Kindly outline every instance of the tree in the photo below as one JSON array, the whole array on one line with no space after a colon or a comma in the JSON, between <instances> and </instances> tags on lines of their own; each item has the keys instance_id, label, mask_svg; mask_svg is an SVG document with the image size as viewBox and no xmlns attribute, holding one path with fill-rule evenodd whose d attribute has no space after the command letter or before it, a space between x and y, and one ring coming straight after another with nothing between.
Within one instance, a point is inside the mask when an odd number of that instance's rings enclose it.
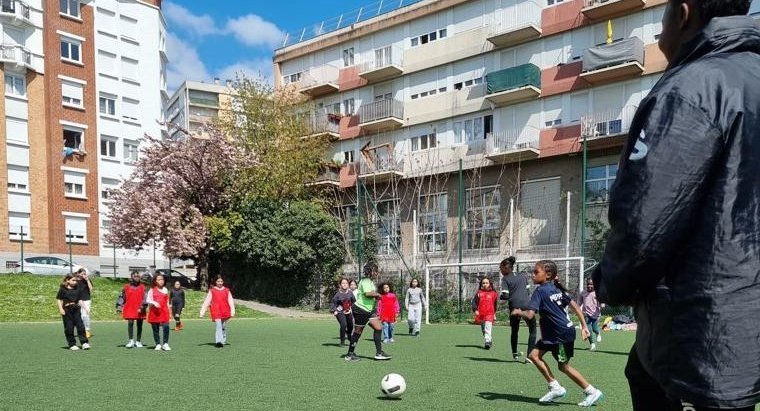
<instances>
[{"instance_id":1,"label":"tree","mask_svg":"<svg viewBox=\"0 0 760 411\"><path fill-rule=\"evenodd\" d=\"M160 242L166 255L171 258L191 258L195 261L199 282L205 290L208 280L208 258L211 247L209 221L229 208L231 201L229 188L242 168L251 167L253 162L243 154L242 150L217 132L211 132L208 139L189 138L178 140L161 140L146 136L148 144L141 152L131 177L112 193L113 203L110 208L109 217L111 225L107 240L123 248L136 248L154 241Z\"/></svg>"}]
</instances>

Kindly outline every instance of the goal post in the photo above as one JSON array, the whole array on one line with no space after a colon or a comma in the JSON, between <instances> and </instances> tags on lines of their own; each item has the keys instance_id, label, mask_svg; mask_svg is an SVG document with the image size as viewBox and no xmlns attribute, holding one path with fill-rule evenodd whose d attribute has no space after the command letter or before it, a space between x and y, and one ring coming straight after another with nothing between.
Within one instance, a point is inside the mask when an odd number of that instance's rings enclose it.
<instances>
[{"instance_id":1,"label":"goal post","mask_svg":"<svg viewBox=\"0 0 760 411\"><path fill-rule=\"evenodd\" d=\"M480 278L484 276L490 277L494 284L494 288L498 288L500 278L498 274L499 268L501 261L482 261L455 263L426 264L425 269L425 323L430 324L430 314L431 276L435 275L444 279L443 286L434 283L436 290L443 289L445 293L451 294L445 284L456 281L447 280L451 275L449 268L466 268L489 267L488 271L469 271L467 275L469 279ZM516 272L525 270L527 266L543 260L550 260L556 263L558 268L560 279L568 290L580 293L584 288L584 277L586 269L586 258L581 256L565 257L516 260L514 267ZM467 293L463 292L466 295L456 296L463 299L463 307Z\"/></svg>"}]
</instances>

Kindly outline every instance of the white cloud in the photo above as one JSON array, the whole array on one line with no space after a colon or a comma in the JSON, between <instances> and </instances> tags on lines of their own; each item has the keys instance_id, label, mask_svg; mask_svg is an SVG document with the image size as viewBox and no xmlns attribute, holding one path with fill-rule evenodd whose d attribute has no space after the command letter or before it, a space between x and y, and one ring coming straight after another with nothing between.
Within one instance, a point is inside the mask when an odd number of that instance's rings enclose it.
<instances>
[{"instance_id":1,"label":"white cloud","mask_svg":"<svg viewBox=\"0 0 760 411\"><path fill-rule=\"evenodd\" d=\"M235 80L238 76L242 76L253 79L260 79L268 83L272 84L272 62L270 59L260 59L250 60L238 62L222 68L216 72L216 76L222 80Z\"/></svg>"},{"instance_id":2,"label":"white cloud","mask_svg":"<svg viewBox=\"0 0 760 411\"><path fill-rule=\"evenodd\" d=\"M207 14L199 15L195 15L187 9L179 5L172 2L164 2L162 8L164 15L172 27L172 29L185 31L201 37L219 32L212 17Z\"/></svg>"},{"instance_id":3,"label":"white cloud","mask_svg":"<svg viewBox=\"0 0 760 411\"><path fill-rule=\"evenodd\" d=\"M169 59L169 64L167 68L167 80L169 92L173 92L183 81L188 80L202 81L211 78L210 74L195 48L172 33L170 31L167 36L167 51Z\"/></svg>"},{"instance_id":4,"label":"white cloud","mask_svg":"<svg viewBox=\"0 0 760 411\"><path fill-rule=\"evenodd\" d=\"M233 34L236 39L241 43L248 46L256 47L260 46L274 49L276 47L280 46L283 40L285 34L274 23L264 20L260 16L253 14L249 14L237 18L229 19L225 27L225 32Z\"/></svg>"}]
</instances>

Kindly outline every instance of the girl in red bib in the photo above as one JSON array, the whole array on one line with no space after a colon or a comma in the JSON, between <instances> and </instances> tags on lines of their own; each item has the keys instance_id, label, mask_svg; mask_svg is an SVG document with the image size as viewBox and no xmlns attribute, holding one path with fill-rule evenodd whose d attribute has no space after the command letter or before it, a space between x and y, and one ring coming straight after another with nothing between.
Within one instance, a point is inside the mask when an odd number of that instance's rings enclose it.
<instances>
[{"instance_id":1,"label":"girl in red bib","mask_svg":"<svg viewBox=\"0 0 760 411\"><path fill-rule=\"evenodd\" d=\"M141 274L134 270L131 274L131 281L123 287L122 296L123 305L122 310L122 318L128 321L128 341L125 348L131 348L135 347L140 348L144 347L141 341L143 322L145 315L144 305L145 291L145 286L140 282ZM135 321L137 324L137 337L135 341L134 337L134 327Z\"/></svg>"},{"instance_id":2,"label":"girl in red bib","mask_svg":"<svg viewBox=\"0 0 760 411\"><path fill-rule=\"evenodd\" d=\"M158 274L153 278L152 287L148 292L146 300L149 307L147 318L152 328L156 351L164 350L169 352L171 349L168 343L169 335L170 308L169 301L169 292L165 285L165 279L163 275ZM163 331L163 345L160 336L159 331Z\"/></svg>"},{"instance_id":3,"label":"girl in red bib","mask_svg":"<svg viewBox=\"0 0 760 411\"><path fill-rule=\"evenodd\" d=\"M221 348L227 343L226 325L228 320L235 315L235 309L233 297L229 289L224 286L224 282L221 276L217 276L214 281L214 285L209 291L204 301L200 311L200 317L204 316L207 309L210 307L211 319L215 322L216 326L215 339L216 347Z\"/></svg>"},{"instance_id":4,"label":"girl in red bib","mask_svg":"<svg viewBox=\"0 0 760 411\"><path fill-rule=\"evenodd\" d=\"M498 301L498 294L493 290L491 282L489 278L485 277L480 280L480 288L472 300L472 309L475 315L475 323L481 325L481 329L484 337L484 348L487 350L491 348L492 342L492 328L495 317L496 306Z\"/></svg>"}]
</instances>

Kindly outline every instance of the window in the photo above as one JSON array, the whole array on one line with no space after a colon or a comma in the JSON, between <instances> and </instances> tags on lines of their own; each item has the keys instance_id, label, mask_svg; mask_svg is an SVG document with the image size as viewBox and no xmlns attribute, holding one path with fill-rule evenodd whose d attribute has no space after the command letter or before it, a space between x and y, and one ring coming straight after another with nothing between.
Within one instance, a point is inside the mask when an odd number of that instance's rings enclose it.
<instances>
[{"instance_id":1,"label":"window","mask_svg":"<svg viewBox=\"0 0 760 411\"><path fill-rule=\"evenodd\" d=\"M129 163L133 163L137 161L139 157L139 146L137 142L131 141L125 141L123 145L124 160Z\"/></svg>"},{"instance_id":2,"label":"window","mask_svg":"<svg viewBox=\"0 0 760 411\"><path fill-rule=\"evenodd\" d=\"M586 188L586 203L592 203L605 202L609 201L609 192L615 180L618 168L618 164L610 164L600 166L590 167L587 169Z\"/></svg>"},{"instance_id":3,"label":"window","mask_svg":"<svg viewBox=\"0 0 760 411\"><path fill-rule=\"evenodd\" d=\"M343 154L344 160L344 164L349 164L354 162L354 151L350 150L351 151L344 151Z\"/></svg>"},{"instance_id":4,"label":"window","mask_svg":"<svg viewBox=\"0 0 760 411\"><path fill-rule=\"evenodd\" d=\"M493 116L491 115L481 117L477 117L473 119L460 120L453 123L454 128L455 140L457 143L462 144L473 141L479 141L485 139L488 133L492 132L493 122Z\"/></svg>"},{"instance_id":5,"label":"window","mask_svg":"<svg viewBox=\"0 0 760 411\"><path fill-rule=\"evenodd\" d=\"M344 67L354 66L354 49L352 46L351 48L345 49L343 51L343 63Z\"/></svg>"},{"instance_id":6,"label":"window","mask_svg":"<svg viewBox=\"0 0 760 411\"><path fill-rule=\"evenodd\" d=\"M86 198L85 182L86 178L86 174L70 171L64 171L64 193L66 197L82 198Z\"/></svg>"},{"instance_id":7,"label":"window","mask_svg":"<svg viewBox=\"0 0 760 411\"><path fill-rule=\"evenodd\" d=\"M8 223L9 221L9 235L11 239L21 239L23 234L23 239L28 239L31 237L30 232L30 213L9 212Z\"/></svg>"},{"instance_id":8,"label":"window","mask_svg":"<svg viewBox=\"0 0 760 411\"><path fill-rule=\"evenodd\" d=\"M68 128L64 128L63 133L64 147L69 148L76 150L81 150L83 147L83 131Z\"/></svg>"},{"instance_id":9,"label":"window","mask_svg":"<svg viewBox=\"0 0 760 411\"><path fill-rule=\"evenodd\" d=\"M119 181L114 179L102 178L101 181L101 199L105 201L111 199L113 194L113 190L117 189L119 185Z\"/></svg>"},{"instance_id":10,"label":"window","mask_svg":"<svg viewBox=\"0 0 760 411\"><path fill-rule=\"evenodd\" d=\"M136 82L139 77L139 65L137 60L122 57L121 62L121 75L122 79L131 81Z\"/></svg>"},{"instance_id":11,"label":"window","mask_svg":"<svg viewBox=\"0 0 760 411\"><path fill-rule=\"evenodd\" d=\"M283 83L287 85L288 84L298 82L302 79L301 78L302 72L292 74L283 76Z\"/></svg>"},{"instance_id":12,"label":"window","mask_svg":"<svg viewBox=\"0 0 760 411\"><path fill-rule=\"evenodd\" d=\"M102 50L98 50L98 70L100 74L113 77L116 72L116 55Z\"/></svg>"},{"instance_id":13,"label":"window","mask_svg":"<svg viewBox=\"0 0 760 411\"><path fill-rule=\"evenodd\" d=\"M122 36L131 39L137 39L137 25L138 21L132 17L121 15L119 23L119 29Z\"/></svg>"},{"instance_id":14,"label":"window","mask_svg":"<svg viewBox=\"0 0 760 411\"><path fill-rule=\"evenodd\" d=\"M547 0L547 5L551 6L552 5L561 3L564 0Z\"/></svg>"},{"instance_id":15,"label":"window","mask_svg":"<svg viewBox=\"0 0 760 411\"><path fill-rule=\"evenodd\" d=\"M9 142L13 142L25 144L28 144L28 124L27 120L22 119L18 119L6 116L5 122L6 132L6 140Z\"/></svg>"},{"instance_id":16,"label":"window","mask_svg":"<svg viewBox=\"0 0 760 411\"><path fill-rule=\"evenodd\" d=\"M420 196L419 201L418 231L419 235L419 251L423 253L445 251L447 248L447 218L448 214L447 193L441 193L432 195Z\"/></svg>"},{"instance_id":17,"label":"window","mask_svg":"<svg viewBox=\"0 0 760 411\"><path fill-rule=\"evenodd\" d=\"M122 98L121 113L124 119L137 121L139 118L139 101L126 98Z\"/></svg>"},{"instance_id":18,"label":"window","mask_svg":"<svg viewBox=\"0 0 760 411\"><path fill-rule=\"evenodd\" d=\"M115 96L105 95L101 94L99 98L99 111L101 114L105 114L113 116L115 115L115 110L116 98Z\"/></svg>"},{"instance_id":19,"label":"window","mask_svg":"<svg viewBox=\"0 0 760 411\"><path fill-rule=\"evenodd\" d=\"M501 196L499 187L491 187L487 188L477 188L467 190L466 204L467 216L466 244L468 249L498 248L501 228L500 207Z\"/></svg>"},{"instance_id":20,"label":"window","mask_svg":"<svg viewBox=\"0 0 760 411\"><path fill-rule=\"evenodd\" d=\"M65 237L67 242L76 243L87 243L87 217L81 217L65 216Z\"/></svg>"},{"instance_id":21,"label":"window","mask_svg":"<svg viewBox=\"0 0 760 411\"><path fill-rule=\"evenodd\" d=\"M350 116L355 114L355 102L354 98L348 98L350 99L345 99L343 102L344 113L342 113L346 116Z\"/></svg>"},{"instance_id":22,"label":"window","mask_svg":"<svg viewBox=\"0 0 760 411\"><path fill-rule=\"evenodd\" d=\"M398 213L398 205L396 200L377 202L377 216L376 214L378 240L377 251L379 255L391 255L397 252L401 246L401 230L400 219Z\"/></svg>"},{"instance_id":23,"label":"window","mask_svg":"<svg viewBox=\"0 0 760 411\"><path fill-rule=\"evenodd\" d=\"M62 101L63 105L78 108L83 108L83 84L69 81L66 80L62 80Z\"/></svg>"},{"instance_id":24,"label":"window","mask_svg":"<svg viewBox=\"0 0 760 411\"><path fill-rule=\"evenodd\" d=\"M8 74L4 74L5 86L5 95L12 95L19 96L23 97L26 96L26 90L25 77L20 75Z\"/></svg>"},{"instance_id":25,"label":"window","mask_svg":"<svg viewBox=\"0 0 760 411\"><path fill-rule=\"evenodd\" d=\"M437 147L437 140L435 130L433 133L427 134L422 135L411 139L411 151L416 151L429 149Z\"/></svg>"},{"instance_id":26,"label":"window","mask_svg":"<svg viewBox=\"0 0 760 411\"><path fill-rule=\"evenodd\" d=\"M443 93L447 91L447 87L440 87L442 88L428 90L423 92L417 93L411 95L411 99L415 100L413 99L421 98L434 95L439 93Z\"/></svg>"},{"instance_id":27,"label":"window","mask_svg":"<svg viewBox=\"0 0 760 411\"><path fill-rule=\"evenodd\" d=\"M483 77L479 77L473 79L455 83L454 85L454 89L457 90L461 90L464 88L482 84L483 82Z\"/></svg>"},{"instance_id":28,"label":"window","mask_svg":"<svg viewBox=\"0 0 760 411\"><path fill-rule=\"evenodd\" d=\"M430 42L445 38L447 35L447 29L439 29L439 30L424 34L410 39L411 43L411 47L415 47L419 45L426 44Z\"/></svg>"},{"instance_id":29,"label":"window","mask_svg":"<svg viewBox=\"0 0 760 411\"><path fill-rule=\"evenodd\" d=\"M29 171L28 167L9 165L8 168L8 180L7 187L9 191L24 192L28 192L28 183Z\"/></svg>"},{"instance_id":30,"label":"window","mask_svg":"<svg viewBox=\"0 0 760 411\"><path fill-rule=\"evenodd\" d=\"M113 159L117 158L116 157L116 139L108 137L101 136L100 147L100 152L101 156Z\"/></svg>"},{"instance_id":31,"label":"window","mask_svg":"<svg viewBox=\"0 0 760 411\"><path fill-rule=\"evenodd\" d=\"M61 39L61 56L63 60L76 62L81 63L82 61L80 52L81 50L81 43L75 40L66 38L67 39Z\"/></svg>"},{"instance_id":32,"label":"window","mask_svg":"<svg viewBox=\"0 0 760 411\"><path fill-rule=\"evenodd\" d=\"M60 13L65 15L79 19L80 17L80 11L79 0L60 0Z\"/></svg>"}]
</instances>

